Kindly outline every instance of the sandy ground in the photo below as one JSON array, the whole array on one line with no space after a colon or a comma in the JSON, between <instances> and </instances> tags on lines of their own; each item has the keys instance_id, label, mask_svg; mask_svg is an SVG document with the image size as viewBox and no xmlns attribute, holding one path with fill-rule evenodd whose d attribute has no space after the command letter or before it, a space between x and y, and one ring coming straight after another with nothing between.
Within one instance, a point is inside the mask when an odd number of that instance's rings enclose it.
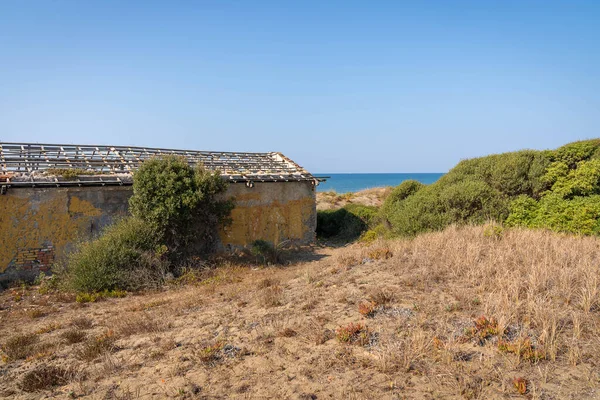
<instances>
[{"instance_id":1,"label":"sandy ground","mask_svg":"<svg viewBox=\"0 0 600 400\"><path fill-rule=\"evenodd\" d=\"M564 337L543 360L525 360L525 354L499 350L497 331L483 340L476 321L484 314L492 323L495 315L503 326L527 324L538 343L547 343L540 324L533 324L535 317L519 314L510 294L497 282L476 275L481 268L509 269L518 275L518 264L523 263L523 277L512 280L497 272L508 289L524 279L523 297L533 282L527 272L542 254L556 254L556 261L573 270L564 278L576 280L583 269L581 263L600 258L598 242L586 242L586 248L568 238L509 233L502 241L488 237L484 228L470 228L465 231L450 230L442 234L425 235L414 241L380 242L334 249L318 247L303 255L304 260L277 267L226 266L161 291L80 304L70 296L40 293L37 287L11 289L0 294L0 335L5 351L10 340L27 333L34 338L22 355L4 358L0 366L0 398L32 398L149 399L174 398L307 399L401 399L498 398L573 399L598 398L600 356L597 351L600 317L596 307L580 309L575 285L571 304L566 306L558 292L530 292L529 299L544 299L548 311L556 306L557 318L564 318L558 329ZM571 341L575 314L589 322L579 328L578 353L573 353ZM508 252L514 245L530 241L540 249ZM569 248L580 252L585 248L587 257L562 259ZM488 284L499 289L492 295ZM543 293L557 293L546 300ZM557 274L547 279L562 280ZM501 305L504 298L512 305Z\"/></svg>"},{"instance_id":2,"label":"sandy ground","mask_svg":"<svg viewBox=\"0 0 600 400\"><path fill-rule=\"evenodd\" d=\"M326 210L340 208L348 204L359 204L371 206L381 206L385 198L393 188L389 187L382 187L369 189L353 193L339 194L333 192L317 192L317 210Z\"/></svg>"}]
</instances>

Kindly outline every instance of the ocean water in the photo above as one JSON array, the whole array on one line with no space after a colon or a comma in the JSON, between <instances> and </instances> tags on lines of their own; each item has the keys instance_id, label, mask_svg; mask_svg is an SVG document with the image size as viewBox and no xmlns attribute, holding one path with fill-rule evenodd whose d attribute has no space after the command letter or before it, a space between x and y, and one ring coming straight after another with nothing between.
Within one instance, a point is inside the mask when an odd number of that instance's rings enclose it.
<instances>
[{"instance_id":1,"label":"ocean water","mask_svg":"<svg viewBox=\"0 0 600 400\"><path fill-rule=\"evenodd\" d=\"M396 186L406 180L416 180L425 184L430 184L436 181L445 174L441 173L345 173L339 174L319 173L314 175L318 177L325 176L329 176L326 182L322 182L317 186L317 191L321 192L334 191L340 194L350 192L354 192L370 188L389 186Z\"/></svg>"}]
</instances>

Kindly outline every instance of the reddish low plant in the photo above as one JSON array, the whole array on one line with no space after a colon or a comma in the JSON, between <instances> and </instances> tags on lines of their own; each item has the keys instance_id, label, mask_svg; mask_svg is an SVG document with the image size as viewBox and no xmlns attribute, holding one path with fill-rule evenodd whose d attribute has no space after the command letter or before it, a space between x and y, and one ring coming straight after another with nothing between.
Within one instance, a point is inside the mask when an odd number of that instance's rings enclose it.
<instances>
[{"instance_id":1,"label":"reddish low plant","mask_svg":"<svg viewBox=\"0 0 600 400\"><path fill-rule=\"evenodd\" d=\"M528 392L528 386L529 382L527 379L520 377L515 377L513 380L513 385L519 394L524 395Z\"/></svg>"},{"instance_id":2,"label":"reddish low plant","mask_svg":"<svg viewBox=\"0 0 600 400\"><path fill-rule=\"evenodd\" d=\"M336 330L336 337L339 342L349 344L357 344L364 345L368 343L370 334L367 326L357 323L349 323L348 325L340 327Z\"/></svg>"},{"instance_id":3,"label":"reddish low plant","mask_svg":"<svg viewBox=\"0 0 600 400\"><path fill-rule=\"evenodd\" d=\"M358 309L359 313L364 316L367 317L372 317L374 316L376 312L377 304L374 302L364 302L359 304Z\"/></svg>"},{"instance_id":4,"label":"reddish low plant","mask_svg":"<svg viewBox=\"0 0 600 400\"><path fill-rule=\"evenodd\" d=\"M468 339L475 338L479 339L480 341L484 341L490 338L490 337L499 335L501 333L499 327L497 320L494 318L488 318L482 315L474 321L474 326L470 328L465 329L465 335Z\"/></svg>"},{"instance_id":5,"label":"reddish low plant","mask_svg":"<svg viewBox=\"0 0 600 400\"><path fill-rule=\"evenodd\" d=\"M513 341L499 340L498 345L498 349L502 352L514 354L520 358L527 361L534 363L541 360L545 359L546 355L544 351L535 347L531 342L530 338L526 337Z\"/></svg>"}]
</instances>

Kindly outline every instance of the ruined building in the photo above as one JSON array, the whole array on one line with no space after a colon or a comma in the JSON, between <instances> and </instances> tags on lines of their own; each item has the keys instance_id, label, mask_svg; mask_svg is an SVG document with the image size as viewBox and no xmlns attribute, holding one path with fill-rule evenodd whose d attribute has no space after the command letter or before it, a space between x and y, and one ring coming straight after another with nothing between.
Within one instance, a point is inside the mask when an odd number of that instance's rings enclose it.
<instances>
[{"instance_id":1,"label":"ruined building","mask_svg":"<svg viewBox=\"0 0 600 400\"><path fill-rule=\"evenodd\" d=\"M171 154L184 156L192 164L202 163L207 169L220 171L222 178L231 183L224 197L234 197L236 206L232 213L232 224L219 232L223 248L245 246L260 238L275 244L282 243L308 244L314 241L316 224L315 187L319 180L281 153L247 153L192 151L131 147L82 145L52 145L0 142L0 282L38 275L40 271L47 271L76 241L89 239L114 220L127 214L128 200L132 193L132 174L141 163L150 157Z\"/></svg>"}]
</instances>

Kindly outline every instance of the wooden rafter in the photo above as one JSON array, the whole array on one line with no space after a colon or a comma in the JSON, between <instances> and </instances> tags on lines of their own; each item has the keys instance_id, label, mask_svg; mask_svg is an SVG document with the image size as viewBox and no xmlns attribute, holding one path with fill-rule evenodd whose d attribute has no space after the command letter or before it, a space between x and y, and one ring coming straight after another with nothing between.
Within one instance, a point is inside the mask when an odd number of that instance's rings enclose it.
<instances>
[{"instance_id":1,"label":"wooden rafter","mask_svg":"<svg viewBox=\"0 0 600 400\"><path fill-rule=\"evenodd\" d=\"M316 180L310 173L280 153L222 152L183 150L124 146L76 145L53 144L10 143L0 143L0 167L2 172L25 175L33 182L39 174L52 169L82 169L95 175L104 175L102 183L108 179L105 175L130 174L145 161L153 157L170 154L183 157L192 165L201 164L209 170L220 171L224 178L233 182L248 182L299 181ZM79 183L86 181L82 176L75 181ZM39 181L46 181L40 177Z\"/></svg>"}]
</instances>

